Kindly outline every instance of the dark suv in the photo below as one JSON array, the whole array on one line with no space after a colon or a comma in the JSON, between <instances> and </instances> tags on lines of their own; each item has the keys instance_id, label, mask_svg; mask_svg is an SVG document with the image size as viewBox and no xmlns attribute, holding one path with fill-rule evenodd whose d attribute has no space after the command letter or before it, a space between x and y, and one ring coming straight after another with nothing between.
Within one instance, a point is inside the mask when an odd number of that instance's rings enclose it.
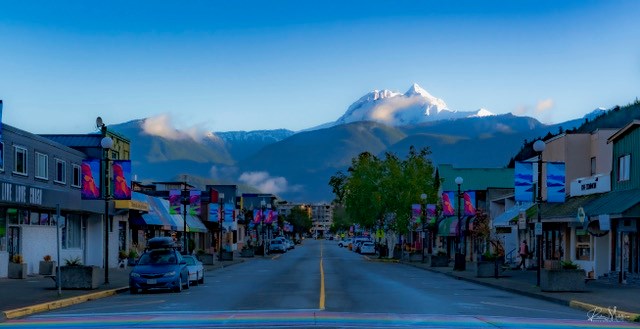
<instances>
[{"instance_id":1,"label":"dark suv","mask_svg":"<svg viewBox=\"0 0 640 329\"><path fill-rule=\"evenodd\" d=\"M136 294L139 290L146 291L152 289L170 289L176 292L180 292L184 289L189 289L188 270L186 264L177 248L173 239L168 238L153 238L148 241L147 249L140 257L133 268L130 274L129 286L131 294Z\"/></svg>"}]
</instances>

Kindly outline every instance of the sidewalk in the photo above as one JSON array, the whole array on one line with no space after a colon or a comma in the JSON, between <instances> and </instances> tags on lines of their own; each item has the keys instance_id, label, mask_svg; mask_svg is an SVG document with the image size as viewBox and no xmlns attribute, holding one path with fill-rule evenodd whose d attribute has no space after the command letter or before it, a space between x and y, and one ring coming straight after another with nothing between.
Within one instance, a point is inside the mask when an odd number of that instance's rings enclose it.
<instances>
[{"instance_id":1,"label":"sidewalk","mask_svg":"<svg viewBox=\"0 0 640 329\"><path fill-rule=\"evenodd\" d=\"M448 276L535 298L541 299L590 311L597 307L604 309L616 307L618 313L623 312L632 319L640 318L640 300L636 297L640 295L640 284L624 284L612 283L602 279L591 281L586 284L586 292L543 292L536 285L536 270L506 270L500 273L500 278L476 278L475 263L468 262L465 271L454 271L452 267L430 267L427 263L402 261L401 263L434 272L441 273ZM378 261L372 257L371 260Z\"/></svg>"},{"instance_id":2,"label":"sidewalk","mask_svg":"<svg viewBox=\"0 0 640 329\"><path fill-rule=\"evenodd\" d=\"M50 278L39 275L33 275L23 279L0 279L0 312L0 322L10 319L36 313L68 306L92 300L106 297L123 292L128 291L128 281L131 268L124 269L120 268L109 268L109 285L104 285L104 271L100 269L100 284L98 288L93 290L69 290L63 289L60 297L54 281ZM249 258L240 258L239 255L234 255L234 261L219 261L215 260L213 265L205 265L205 275L209 272L225 267L243 262Z\"/></svg>"}]
</instances>

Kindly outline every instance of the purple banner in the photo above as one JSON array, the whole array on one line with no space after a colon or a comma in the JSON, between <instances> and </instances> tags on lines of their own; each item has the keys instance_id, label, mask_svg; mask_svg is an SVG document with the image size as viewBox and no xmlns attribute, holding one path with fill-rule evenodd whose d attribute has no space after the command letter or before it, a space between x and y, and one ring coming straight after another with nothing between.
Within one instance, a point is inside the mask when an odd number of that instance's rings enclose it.
<instances>
[{"instance_id":1,"label":"purple banner","mask_svg":"<svg viewBox=\"0 0 640 329\"><path fill-rule=\"evenodd\" d=\"M113 184L113 198L116 200L131 200L131 190L130 186L131 178L131 160L112 160Z\"/></svg>"},{"instance_id":2,"label":"purple banner","mask_svg":"<svg viewBox=\"0 0 640 329\"><path fill-rule=\"evenodd\" d=\"M189 207L189 211L190 215L195 216L199 216L201 213L201 191L195 190L191 190L190 192Z\"/></svg>"},{"instance_id":3,"label":"purple banner","mask_svg":"<svg viewBox=\"0 0 640 329\"><path fill-rule=\"evenodd\" d=\"M412 213L411 219L411 223L420 223L421 221L421 205L419 204L412 204L412 210L411 215Z\"/></svg>"},{"instance_id":4,"label":"purple banner","mask_svg":"<svg viewBox=\"0 0 640 329\"><path fill-rule=\"evenodd\" d=\"M169 193L169 213L172 215L180 214L181 196L181 191L179 190L170 190Z\"/></svg>"},{"instance_id":5,"label":"purple banner","mask_svg":"<svg viewBox=\"0 0 640 329\"><path fill-rule=\"evenodd\" d=\"M429 218L437 217L436 216L436 205L434 204L427 204L426 211L428 219Z\"/></svg>"},{"instance_id":6,"label":"purple banner","mask_svg":"<svg viewBox=\"0 0 640 329\"><path fill-rule=\"evenodd\" d=\"M254 209L253 214L253 223L256 224L260 223L262 219L262 211L259 209Z\"/></svg>"},{"instance_id":7,"label":"purple banner","mask_svg":"<svg viewBox=\"0 0 640 329\"><path fill-rule=\"evenodd\" d=\"M451 216L455 215L455 198L454 200L455 193L451 191L447 191L449 192L443 192L442 195L443 215L446 216Z\"/></svg>"},{"instance_id":8,"label":"purple banner","mask_svg":"<svg viewBox=\"0 0 640 329\"><path fill-rule=\"evenodd\" d=\"M86 160L83 160L81 166L82 183L81 198L84 200L96 200L101 199L100 160L98 159L90 159Z\"/></svg>"},{"instance_id":9,"label":"purple banner","mask_svg":"<svg viewBox=\"0 0 640 329\"><path fill-rule=\"evenodd\" d=\"M463 202L464 208L464 215L467 216L474 216L476 213L476 206L475 208L476 200L476 192L474 191L467 191L463 193L464 204Z\"/></svg>"}]
</instances>

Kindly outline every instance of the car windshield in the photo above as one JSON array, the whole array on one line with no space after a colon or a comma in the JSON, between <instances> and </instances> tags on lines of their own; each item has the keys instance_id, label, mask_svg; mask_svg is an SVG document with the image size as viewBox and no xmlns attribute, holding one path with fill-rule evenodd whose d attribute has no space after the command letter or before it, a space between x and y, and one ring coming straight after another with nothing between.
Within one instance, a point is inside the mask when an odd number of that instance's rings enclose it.
<instances>
[{"instance_id":1,"label":"car windshield","mask_svg":"<svg viewBox=\"0 0 640 329\"><path fill-rule=\"evenodd\" d=\"M159 249L161 250L151 250L144 253L140 258L137 265L158 265L177 264L177 258L175 252L172 250Z\"/></svg>"},{"instance_id":2,"label":"car windshield","mask_svg":"<svg viewBox=\"0 0 640 329\"><path fill-rule=\"evenodd\" d=\"M187 265L196 265L196 259L192 256L182 256L183 260L185 260Z\"/></svg>"}]
</instances>

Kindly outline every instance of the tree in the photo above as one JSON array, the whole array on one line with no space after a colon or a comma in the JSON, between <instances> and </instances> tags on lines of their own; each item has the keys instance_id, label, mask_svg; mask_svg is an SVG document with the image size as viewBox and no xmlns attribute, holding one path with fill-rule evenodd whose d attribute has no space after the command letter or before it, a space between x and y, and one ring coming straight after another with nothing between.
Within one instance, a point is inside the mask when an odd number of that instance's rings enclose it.
<instances>
[{"instance_id":1,"label":"tree","mask_svg":"<svg viewBox=\"0 0 640 329\"><path fill-rule=\"evenodd\" d=\"M301 207L295 207L291 209L291 211L285 219L294 226L294 232L302 234L308 232L312 226L312 222L308 211L306 207L299 206Z\"/></svg>"},{"instance_id":2,"label":"tree","mask_svg":"<svg viewBox=\"0 0 640 329\"><path fill-rule=\"evenodd\" d=\"M329 183L335 196L334 203L342 204L344 200L346 190L345 189L347 182L347 177L342 171L338 171L335 175L331 176Z\"/></svg>"}]
</instances>

